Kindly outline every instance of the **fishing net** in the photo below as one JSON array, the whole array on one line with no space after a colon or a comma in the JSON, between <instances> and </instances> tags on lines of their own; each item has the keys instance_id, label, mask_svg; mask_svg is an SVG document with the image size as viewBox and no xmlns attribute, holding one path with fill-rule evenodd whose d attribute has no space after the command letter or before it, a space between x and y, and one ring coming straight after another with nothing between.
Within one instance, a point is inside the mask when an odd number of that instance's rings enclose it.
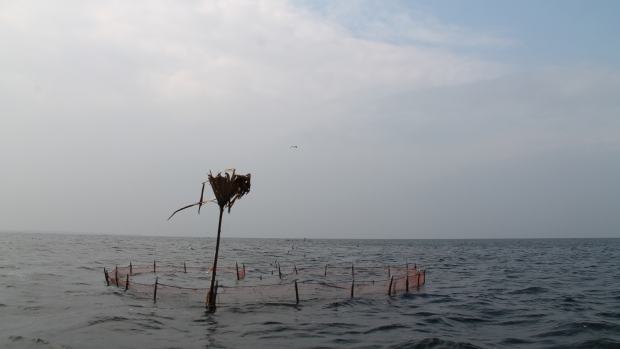
<instances>
[{"instance_id":1,"label":"fishing net","mask_svg":"<svg viewBox=\"0 0 620 349\"><path fill-rule=\"evenodd\" d=\"M377 295L394 295L416 289L425 284L425 270L420 270L415 267L335 267L327 266L311 268L298 268L294 266L283 272L281 265L272 263L269 268L247 270L245 265L230 267L218 267L216 273L216 304L275 303L295 303L305 301L362 297ZM147 295L157 301L172 299L204 303L209 289L212 269L204 267L170 266L153 266L136 266L116 267L110 270L104 269L107 284L133 292L137 292ZM202 287L192 287L199 283Z\"/></svg>"}]
</instances>

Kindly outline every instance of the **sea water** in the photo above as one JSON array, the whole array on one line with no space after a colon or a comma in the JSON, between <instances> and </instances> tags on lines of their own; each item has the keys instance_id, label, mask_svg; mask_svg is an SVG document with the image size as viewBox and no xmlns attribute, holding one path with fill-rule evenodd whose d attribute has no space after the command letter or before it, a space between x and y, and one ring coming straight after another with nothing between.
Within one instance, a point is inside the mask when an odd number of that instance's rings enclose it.
<instances>
[{"instance_id":1,"label":"sea water","mask_svg":"<svg viewBox=\"0 0 620 349\"><path fill-rule=\"evenodd\" d=\"M0 237L0 348L263 348L279 347L302 348L620 348L620 239L434 240L335 240L289 241L282 239L222 239L219 266L231 267L242 262L249 271L276 262L289 270L293 263L299 268L367 266L404 266L405 261L427 269L426 284L411 291L365 297L275 303L261 302L219 306L215 312L206 312L203 304L175 301L154 303L151 296L106 285L102 269L129 265L151 265L155 259L160 266L209 266L213 262L215 238L189 238L4 233ZM208 276L196 277L196 287L208 287ZM291 282L288 277L274 282Z\"/></svg>"}]
</instances>

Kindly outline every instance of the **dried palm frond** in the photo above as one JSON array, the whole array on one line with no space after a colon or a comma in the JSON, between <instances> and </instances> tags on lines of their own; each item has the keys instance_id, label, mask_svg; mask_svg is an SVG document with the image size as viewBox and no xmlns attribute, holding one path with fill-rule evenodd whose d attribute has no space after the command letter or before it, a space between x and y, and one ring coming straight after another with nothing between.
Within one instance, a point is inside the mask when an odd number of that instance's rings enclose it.
<instances>
[{"instance_id":1,"label":"dried palm frond","mask_svg":"<svg viewBox=\"0 0 620 349\"><path fill-rule=\"evenodd\" d=\"M243 175L238 175L235 173L235 169L228 169L233 171L231 176L228 172L218 173L215 177L209 172L209 183L210 183L219 205L221 209L227 207L229 213L236 200L239 199L250 192L251 182L251 174Z\"/></svg>"},{"instance_id":2,"label":"dried palm frond","mask_svg":"<svg viewBox=\"0 0 620 349\"><path fill-rule=\"evenodd\" d=\"M202 201L202 200L196 203L183 207L175 211L168 219L169 220L175 214L180 211L200 204L199 209L200 211L200 206L201 206L210 202L212 202L216 201L216 200L215 196L214 198L208 200ZM202 197L200 198L202 199Z\"/></svg>"}]
</instances>

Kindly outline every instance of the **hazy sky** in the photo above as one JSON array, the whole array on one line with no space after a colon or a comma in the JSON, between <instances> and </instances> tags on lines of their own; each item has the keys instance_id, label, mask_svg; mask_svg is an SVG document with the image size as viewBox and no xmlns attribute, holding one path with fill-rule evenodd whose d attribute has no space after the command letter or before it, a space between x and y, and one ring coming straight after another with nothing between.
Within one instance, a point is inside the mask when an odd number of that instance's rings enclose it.
<instances>
[{"instance_id":1,"label":"hazy sky","mask_svg":"<svg viewBox=\"0 0 620 349\"><path fill-rule=\"evenodd\" d=\"M197 201L207 172L235 166L240 173L252 173L252 190L224 217L223 236L250 237L400 238L620 237L620 1L350 1L146 1L0 1L0 230L53 231L142 235L215 236L218 211L212 203L199 214L188 209L165 221L175 209Z\"/></svg>"}]
</instances>

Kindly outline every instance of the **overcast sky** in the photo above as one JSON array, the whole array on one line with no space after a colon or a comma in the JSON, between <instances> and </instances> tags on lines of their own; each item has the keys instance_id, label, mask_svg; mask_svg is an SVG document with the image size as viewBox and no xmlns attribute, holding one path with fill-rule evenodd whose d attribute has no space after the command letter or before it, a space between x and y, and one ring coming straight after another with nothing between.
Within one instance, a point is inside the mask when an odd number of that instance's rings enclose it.
<instances>
[{"instance_id":1,"label":"overcast sky","mask_svg":"<svg viewBox=\"0 0 620 349\"><path fill-rule=\"evenodd\" d=\"M616 1L373 1L146 1L0 1L0 230L77 232L132 235L215 236L219 210L211 203L200 214L188 209L166 220L175 209L197 201L207 173L234 166L239 173L252 173L252 190L224 216L223 236L323 238L465 238L620 237L620 2Z\"/></svg>"}]
</instances>

